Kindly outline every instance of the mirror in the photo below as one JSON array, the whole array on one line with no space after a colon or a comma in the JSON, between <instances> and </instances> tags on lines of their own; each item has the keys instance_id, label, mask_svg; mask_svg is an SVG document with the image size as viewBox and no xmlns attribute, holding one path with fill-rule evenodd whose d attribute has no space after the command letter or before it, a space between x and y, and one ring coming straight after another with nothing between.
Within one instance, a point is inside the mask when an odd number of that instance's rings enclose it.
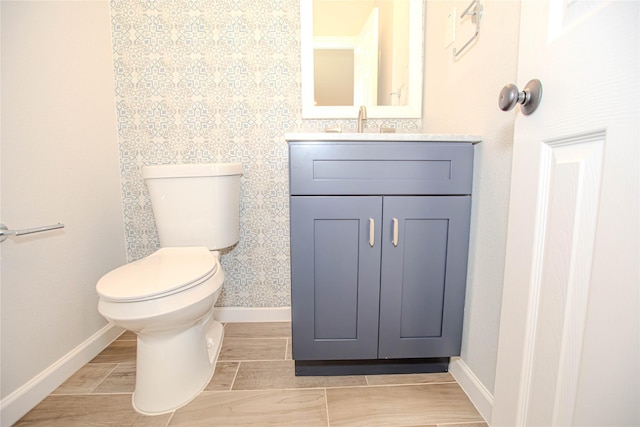
<instances>
[{"instance_id":1,"label":"mirror","mask_svg":"<svg viewBox=\"0 0 640 427\"><path fill-rule=\"evenodd\" d=\"M356 118L360 104L367 106L368 118L420 118L422 112L424 0L301 0L302 115L304 119L321 118Z\"/></svg>"}]
</instances>

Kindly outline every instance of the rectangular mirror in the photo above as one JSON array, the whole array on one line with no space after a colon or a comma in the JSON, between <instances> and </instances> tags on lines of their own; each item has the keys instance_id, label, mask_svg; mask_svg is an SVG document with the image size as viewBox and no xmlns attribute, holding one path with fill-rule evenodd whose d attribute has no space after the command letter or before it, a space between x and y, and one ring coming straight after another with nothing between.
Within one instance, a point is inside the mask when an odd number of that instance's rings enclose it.
<instances>
[{"instance_id":1,"label":"rectangular mirror","mask_svg":"<svg viewBox=\"0 0 640 427\"><path fill-rule=\"evenodd\" d=\"M366 105L369 118L421 118L422 107L424 19L424 0L301 0L302 115L304 119L323 118L356 118L359 105Z\"/></svg>"}]
</instances>

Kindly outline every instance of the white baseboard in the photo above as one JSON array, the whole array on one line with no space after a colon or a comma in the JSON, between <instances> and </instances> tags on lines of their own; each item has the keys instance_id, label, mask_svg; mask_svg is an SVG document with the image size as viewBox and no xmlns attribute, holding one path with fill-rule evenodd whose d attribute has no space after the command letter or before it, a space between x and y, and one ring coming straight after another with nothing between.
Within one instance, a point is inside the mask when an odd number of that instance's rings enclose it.
<instances>
[{"instance_id":1,"label":"white baseboard","mask_svg":"<svg viewBox=\"0 0 640 427\"><path fill-rule=\"evenodd\" d=\"M467 395L487 424L490 424L493 405L493 395L477 377L465 362L459 358L452 358L449 367L449 371L456 380Z\"/></svg>"},{"instance_id":2,"label":"white baseboard","mask_svg":"<svg viewBox=\"0 0 640 427\"><path fill-rule=\"evenodd\" d=\"M284 322L291 321L291 307L216 307L214 311L214 318L219 321L224 322Z\"/></svg>"},{"instance_id":3,"label":"white baseboard","mask_svg":"<svg viewBox=\"0 0 640 427\"><path fill-rule=\"evenodd\" d=\"M40 373L25 384L4 398L0 404L0 411L1 415L0 426L9 426L13 424L39 403L73 374L97 355L122 333L123 329L108 324L84 342Z\"/></svg>"}]
</instances>

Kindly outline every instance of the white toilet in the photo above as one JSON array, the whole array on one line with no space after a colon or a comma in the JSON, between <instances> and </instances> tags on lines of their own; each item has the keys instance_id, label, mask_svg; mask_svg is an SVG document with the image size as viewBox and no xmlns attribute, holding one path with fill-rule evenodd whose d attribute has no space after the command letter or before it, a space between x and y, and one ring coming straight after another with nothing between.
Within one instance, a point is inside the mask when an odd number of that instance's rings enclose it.
<instances>
[{"instance_id":1,"label":"white toilet","mask_svg":"<svg viewBox=\"0 0 640 427\"><path fill-rule=\"evenodd\" d=\"M220 292L224 278L218 250L233 246L239 240L239 208L241 167L239 163L219 164L167 165L143 167L142 173L149 190L161 247L158 251L144 258L113 270L99 280L96 287L99 298L98 310L107 319L116 325L137 333L137 363L135 391L132 398L134 407L140 414L155 415L171 411L184 405L197 396L211 380L224 333L222 324L213 318L214 305Z\"/></svg>"}]
</instances>

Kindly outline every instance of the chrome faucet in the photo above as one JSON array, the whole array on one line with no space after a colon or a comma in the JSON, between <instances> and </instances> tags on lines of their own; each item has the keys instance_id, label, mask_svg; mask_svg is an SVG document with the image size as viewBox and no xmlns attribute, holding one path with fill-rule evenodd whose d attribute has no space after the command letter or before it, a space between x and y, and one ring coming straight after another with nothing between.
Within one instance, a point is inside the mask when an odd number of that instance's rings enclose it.
<instances>
[{"instance_id":1,"label":"chrome faucet","mask_svg":"<svg viewBox=\"0 0 640 427\"><path fill-rule=\"evenodd\" d=\"M367 119L367 115L366 108L363 104L359 109L358 117L357 122L357 130L358 134L363 132L364 123Z\"/></svg>"}]
</instances>

